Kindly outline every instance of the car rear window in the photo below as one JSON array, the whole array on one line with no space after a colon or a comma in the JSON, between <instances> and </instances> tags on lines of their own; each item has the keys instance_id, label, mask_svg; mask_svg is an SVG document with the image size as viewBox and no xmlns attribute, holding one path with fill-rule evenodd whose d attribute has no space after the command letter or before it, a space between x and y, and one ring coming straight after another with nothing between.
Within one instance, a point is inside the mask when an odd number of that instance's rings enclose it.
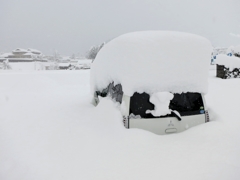
<instances>
[{"instance_id":1,"label":"car rear window","mask_svg":"<svg viewBox=\"0 0 240 180\"><path fill-rule=\"evenodd\" d=\"M204 107L202 97L200 93L194 93L186 92L188 93L183 93L179 94L175 93L174 98L170 101L169 108L173 110L175 110L179 112L181 116L195 115L204 113ZM140 93L134 93L130 100L130 114L139 115L143 118L158 118L150 114L146 114L147 109L148 110L154 110L154 106L149 100L150 96L146 93L138 94ZM164 117L172 117L175 115L169 114L171 115L161 116Z\"/></svg>"}]
</instances>

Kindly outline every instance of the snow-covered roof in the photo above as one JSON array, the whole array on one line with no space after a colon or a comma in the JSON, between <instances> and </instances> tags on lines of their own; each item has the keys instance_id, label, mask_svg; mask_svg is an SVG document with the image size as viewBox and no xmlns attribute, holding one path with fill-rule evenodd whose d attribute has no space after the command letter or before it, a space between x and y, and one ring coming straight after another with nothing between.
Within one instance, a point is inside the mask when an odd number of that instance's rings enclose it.
<instances>
[{"instance_id":1,"label":"snow-covered roof","mask_svg":"<svg viewBox=\"0 0 240 180\"><path fill-rule=\"evenodd\" d=\"M196 35L182 32L162 31L145 31L141 32L135 32L122 35L114 39L105 45L99 52L91 67L91 89L92 91L105 89L110 82L121 83L123 88L124 93L130 96L135 92L146 92L150 93L167 91L175 93L188 92L196 92L207 93L207 84L208 70L210 62L212 50L212 45L206 38Z\"/></svg>"},{"instance_id":2,"label":"snow-covered roof","mask_svg":"<svg viewBox=\"0 0 240 180\"><path fill-rule=\"evenodd\" d=\"M216 61L215 59L216 64L221 65L223 65L231 70L235 68L240 68L240 58L232 56L231 57L226 55L221 54L216 56Z\"/></svg>"},{"instance_id":3,"label":"snow-covered roof","mask_svg":"<svg viewBox=\"0 0 240 180\"><path fill-rule=\"evenodd\" d=\"M26 49L18 48L12 51L13 53L18 52L27 53L28 51Z\"/></svg>"},{"instance_id":4,"label":"snow-covered roof","mask_svg":"<svg viewBox=\"0 0 240 180\"><path fill-rule=\"evenodd\" d=\"M3 53L5 54L1 54L0 57L1 58L5 58L9 56L10 55L14 55L11 53Z\"/></svg>"},{"instance_id":5,"label":"snow-covered roof","mask_svg":"<svg viewBox=\"0 0 240 180\"><path fill-rule=\"evenodd\" d=\"M31 53L40 54L42 53L38 50L29 48L26 50L27 49L18 48L14 50L11 52L16 53L20 53L18 52L23 53Z\"/></svg>"},{"instance_id":6,"label":"snow-covered roof","mask_svg":"<svg viewBox=\"0 0 240 180\"><path fill-rule=\"evenodd\" d=\"M32 53L32 52L28 52L23 55L31 55L35 56L37 55Z\"/></svg>"},{"instance_id":7,"label":"snow-covered roof","mask_svg":"<svg viewBox=\"0 0 240 180\"><path fill-rule=\"evenodd\" d=\"M33 53L41 54L42 53L38 50L29 48L26 50Z\"/></svg>"},{"instance_id":8,"label":"snow-covered roof","mask_svg":"<svg viewBox=\"0 0 240 180\"><path fill-rule=\"evenodd\" d=\"M59 63L58 66L61 67L67 67L71 65L70 63Z\"/></svg>"}]
</instances>

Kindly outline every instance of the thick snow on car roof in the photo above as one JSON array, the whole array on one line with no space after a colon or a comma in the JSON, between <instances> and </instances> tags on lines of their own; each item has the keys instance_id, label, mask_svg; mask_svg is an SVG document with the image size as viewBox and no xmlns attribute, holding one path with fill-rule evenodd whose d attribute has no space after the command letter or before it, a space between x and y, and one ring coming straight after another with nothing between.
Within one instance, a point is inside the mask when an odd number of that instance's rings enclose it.
<instances>
[{"instance_id":1,"label":"thick snow on car roof","mask_svg":"<svg viewBox=\"0 0 240 180\"><path fill-rule=\"evenodd\" d=\"M119 83L122 85L124 93L130 96L135 92L145 92L150 93L162 91L167 91L175 93L188 92L194 92L207 93L207 85L208 69L210 62L212 50L212 45L207 39L200 36L187 33L166 31L144 31L142 32L135 32L122 35L114 39L105 45L99 52L91 67L91 86L92 92L106 88L110 82Z\"/></svg>"}]
</instances>

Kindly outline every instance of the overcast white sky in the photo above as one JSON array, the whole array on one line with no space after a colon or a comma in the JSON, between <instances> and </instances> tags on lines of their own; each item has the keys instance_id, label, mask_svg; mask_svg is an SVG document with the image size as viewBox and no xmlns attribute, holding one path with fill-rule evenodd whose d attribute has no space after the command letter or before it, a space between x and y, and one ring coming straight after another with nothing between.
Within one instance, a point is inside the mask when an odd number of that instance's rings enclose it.
<instances>
[{"instance_id":1,"label":"overcast white sky","mask_svg":"<svg viewBox=\"0 0 240 180\"><path fill-rule=\"evenodd\" d=\"M8 52L16 48L34 48L39 50L46 54L53 54L54 49L63 55L69 55L79 53L83 55L92 45L96 45L109 40L121 34L133 31L150 30L169 30L189 32L201 35L206 37L211 41L214 46L227 46L240 44L240 37L236 36L240 34L240 0L120 0L116 1L112 0L0 0L0 52Z\"/></svg>"}]
</instances>

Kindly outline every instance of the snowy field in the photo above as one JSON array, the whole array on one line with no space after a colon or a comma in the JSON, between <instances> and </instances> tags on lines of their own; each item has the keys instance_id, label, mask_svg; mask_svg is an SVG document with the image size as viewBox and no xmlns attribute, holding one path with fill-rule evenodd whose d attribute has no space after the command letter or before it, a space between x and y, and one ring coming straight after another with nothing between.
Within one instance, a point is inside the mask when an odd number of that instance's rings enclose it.
<instances>
[{"instance_id":1,"label":"snowy field","mask_svg":"<svg viewBox=\"0 0 240 180\"><path fill-rule=\"evenodd\" d=\"M240 180L240 104L240 79L224 79L215 78L215 68L211 67L209 73L209 91L206 96L211 122L197 126L179 134L165 135L161 136L137 129L125 129L122 123L122 119L117 106L108 100L104 100L95 108L91 103L89 81L90 71L22 71L0 71L0 180L7 180L113 180L117 179L124 180L158 180L162 179L173 180Z\"/></svg>"}]
</instances>

